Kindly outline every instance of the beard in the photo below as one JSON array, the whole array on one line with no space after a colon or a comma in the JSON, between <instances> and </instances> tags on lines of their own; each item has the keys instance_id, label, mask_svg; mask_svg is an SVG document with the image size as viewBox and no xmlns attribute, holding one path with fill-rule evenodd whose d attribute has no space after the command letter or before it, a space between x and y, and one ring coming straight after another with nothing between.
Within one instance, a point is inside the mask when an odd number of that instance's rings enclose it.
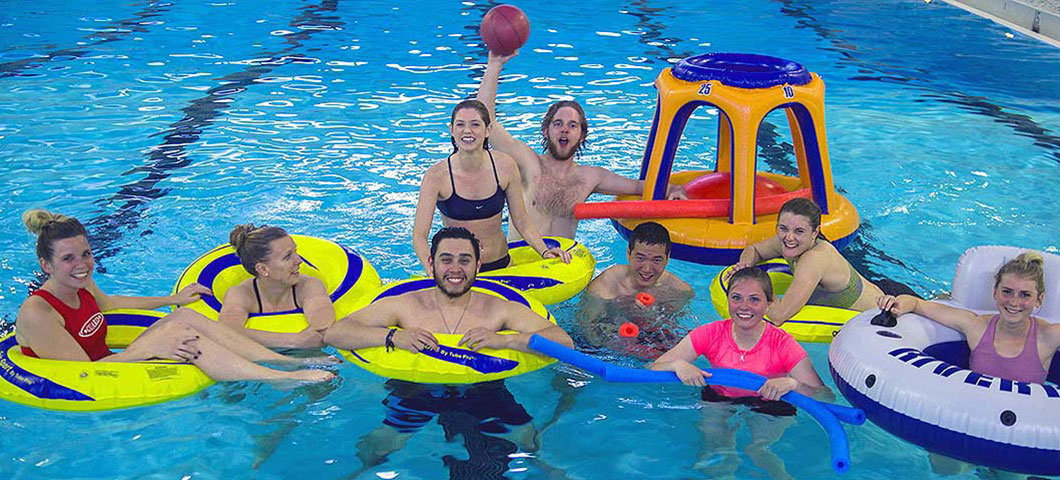
<instances>
[{"instance_id":1,"label":"beard","mask_svg":"<svg viewBox=\"0 0 1060 480\"><path fill-rule=\"evenodd\" d=\"M471 288L476 278L473 276L465 280L465 283L457 286L453 286L444 281L444 275L435 274L434 279L437 287L449 298L457 298L467 293Z\"/></svg>"},{"instance_id":2,"label":"beard","mask_svg":"<svg viewBox=\"0 0 1060 480\"><path fill-rule=\"evenodd\" d=\"M546 148L549 154L555 159L561 161L567 161L572 159L578 151L579 143L573 146L566 155L562 155L556 142L550 139L546 141Z\"/></svg>"}]
</instances>

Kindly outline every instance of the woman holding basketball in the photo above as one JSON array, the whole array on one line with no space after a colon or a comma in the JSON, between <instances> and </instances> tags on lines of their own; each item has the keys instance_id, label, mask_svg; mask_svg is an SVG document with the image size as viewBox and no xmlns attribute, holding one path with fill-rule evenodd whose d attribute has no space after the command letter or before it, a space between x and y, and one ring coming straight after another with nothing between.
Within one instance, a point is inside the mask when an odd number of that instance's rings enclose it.
<instances>
[{"instance_id":1,"label":"woman holding basketball","mask_svg":"<svg viewBox=\"0 0 1060 480\"><path fill-rule=\"evenodd\" d=\"M570 253L560 248L548 248L535 225L531 222L524 202L519 170L515 162L508 154L489 151L487 134L491 117L485 106L477 100L465 100L456 105L452 112L450 130L454 152L427 170L421 183L414 225L413 246L425 272L429 255L428 238L435 208L442 212L444 225L464 227L471 231L481 243L481 273L507 267L510 262L506 238L502 228L502 213L506 201L508 205L511 221L530 245L545 258L557 257L569 264L571 257Z\"/></svg>"}]
</instances>

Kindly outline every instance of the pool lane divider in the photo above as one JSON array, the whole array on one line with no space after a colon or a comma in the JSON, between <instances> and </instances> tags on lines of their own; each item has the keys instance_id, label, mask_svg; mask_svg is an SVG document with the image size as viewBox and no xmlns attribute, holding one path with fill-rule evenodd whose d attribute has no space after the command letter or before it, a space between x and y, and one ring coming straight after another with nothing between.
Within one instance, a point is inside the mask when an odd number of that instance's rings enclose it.
<instances>
[{"instance_id":1,"label":"pool lane divider","mask_svg":"<svg viewBox=\"0 0 1060 480\"><path fill-rule=\"evenodd\" d=\"M319 0L318 4L299 7L299 14L288 22L291 32L281 36L288 46L282 50L262 53L265 59L253 61L245 68L216 79L217 85L209 89L204 96L191 100L182 110L184 117L170 125L167 130L150 135L162 137L162 143L150 149L146 163L126 171L123 175L146 173L145 177L120 186L118 192L106 198L97 199L94 203L102 209L114 210L85 222L90 231L98 270L105 273L105 268L100 261L116 255L120 250L118 243L126 232L132 232L148 215L144 213L149 202L166 196L172 187L161 188L157 185L171 176L172 172L192 164L195 158L187 152L218 119L225 115L232 98L256 85L259 79L269 74L275 69L288 64L312 63L317 60L299 52L316 32L342 30L347 24L334 16L339 0ZM315 27L302 29L303 25Z\"/></svg>"},{"instance_id":2,"label":"pool lane divider","mask_svg":"<svg viewBox=\"0 0 1060 480\"><path fill-rule=\"evenodd\" d=\"M840 422L858 425L865 423L865 413L860 409L819 401L794 391L782 395L781 399L806 412L818 422L828 435L831 449L831 465L836 472L843 473L850 469L849 445L846 434ZM529 348L590 372L610 382L631 383L681 383L675 372L638 369L613 365L550 340L534 333L529 342ZM732 369L706 369L712 376L704 379L709 384L718 385L756 391L766 382L765 377L749 372Z\"/></svg>"},{"instance_id":3,"label":"pool lane divider","mask_svg":"<svg viewBox=\"0 0 1060 480\"><path fill-rule=\"evenodd\" d=\"M0 63L0 78L19 76L40 76L44 74L22 73L26 70L38 68L45 63L67 58L74 59L82 58L92 52L91 48L102 44L121 40L133 34L142 34L149 31L150 19L167 12L174 4L170 2L151 1L147 6L133 14L131 18L123 19L108 23L85 37L83 42L79 42L76 46L41 54L37 54L27 58Z\"/></svg>"}]
</instances>

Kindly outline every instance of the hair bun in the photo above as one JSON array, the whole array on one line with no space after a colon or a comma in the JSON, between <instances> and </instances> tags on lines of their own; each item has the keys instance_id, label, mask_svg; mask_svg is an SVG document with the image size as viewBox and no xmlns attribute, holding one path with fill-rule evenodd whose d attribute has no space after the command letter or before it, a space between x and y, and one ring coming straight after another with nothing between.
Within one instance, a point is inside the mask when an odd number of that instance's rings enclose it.
<instances>
[{"instance_id":1,"label":"hair bun","mask_svg":"<svg viewBox=\"0 0 1060 480\"><path fill-rule=\"evenodd\" d=\"M230 244L239 252L246 243L249 235L256 227L251 223L238 225L230 232L230 238L229 236Z\"/></svg>"},{"instance_id":2,"label":"hair bun","mask_svg":"<svg viewBox=\"0 0 1060 480\"><path fill-rule=\"evenodd\" d=\"M1033 280L1036 284L1039 295L1044 294L1045 289L1044 260L1043 256L1039 252L1033 251L1025 251L1014 258L1004 263L997 272L994 277L994 286L995 290L999 286L1003 276L1009 274L1014 274L1024 279Z\"/></svg>"},{"instance_id":3,"label":"hair bun","mask_svg":"<svg viewBox=\"0 0 1060 480\"><path fill-rule=\"evenodd\" d=\"M1028 264L1033 264L1044 265L1044 259L1040 253L1033 251L1026 251L1017 256L1015 260Z\"/></svg>"},{"instance_id":4,"label":"hair bun","mask_svg":"<svg viewBox=\"0 0 1060 480\"><path fill-rule=\"evenodd\" d=\"M22 221L28 230L35 235L39 235L48 223L54 221L59 220L63 217L60 215L54 214L44 209L31 209L26 211L22 215Z\"/></svg>"},{"instance_id":5,"label":"hair bun","mask_svg":"<svg viewBox=\"0 0 1060 480\"><path fill-rule=\"evenodd\" d=\"M287 235L286 231L279 227L265 225L259 226L250 223L234 227L230 235L230 243L235 249L236 255L246 271L253 276L257 276L256 264L265 262L271 251L271 242L276 239Z\"/></svg>"}]
</instances>

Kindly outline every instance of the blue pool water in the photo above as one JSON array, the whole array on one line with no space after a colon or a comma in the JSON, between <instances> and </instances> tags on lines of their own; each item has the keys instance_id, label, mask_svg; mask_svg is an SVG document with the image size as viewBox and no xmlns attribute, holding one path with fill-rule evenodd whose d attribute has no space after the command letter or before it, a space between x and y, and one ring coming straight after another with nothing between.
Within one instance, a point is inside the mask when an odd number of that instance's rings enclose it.
<instances>
[{"instance_id":1,"label":"blue pool water","mask_svg":"<svg viewBox=\"0 0 1060 480\"><path fill-rule=\"evenodd\" d=\"M252 221L337 240L362 252L387 280L405 278L419 268L409 241L419 177L450 149L445 126L451 105L474 92L486 57L476 27L491 2L280 1L267 3L238 0L210 2L4 2L0 20L0 219L0 330L8 331L30 286L39 281L32 239L17 218L27 208L44 207L83 219L91 228L100 269L95 278L110 293L162 294L196 255L224 241L232 225ZM589 0L575 4L524 3L533 28L529 43L506 68L499 107L508 129L530 144L548 102L570 96L585 104L591 127L586 163L635 177L653 113L655 76L675 59L708 51L750 52L791 58L820 74L827 84L827 130L835 183L859 208L863 228L847 255L868 277L889 276L927 294L947 291L956 259L967 247L983 244L1010 244L1058 253L1060 216L1052 207L1060 193L1060 51L945 4L892 0L658 2ZM5 403L0 406L0 474L17 478L346 478L360 469L356 443L383 419L383 380L347 365L334 384L284 391L253 383L215 386L194 397L154 407L92 414L46 412ZM689 478L701 441L695 392L682 386L609 385L558 366L510 380L509 387L542 429L561 397L551 385L556 377L579 386L575 404L542 432L540 450L515 453L510 478L546 478L550 468L574 478ZM848 429L853 467L846 478L931 478L926 453L871 425ZM461 440L447 441L441 427L431 424L364 478L445 478L443 457L468 458ZM827 438L809 417L802 415L773 448L796 478L829 477ZM678 157L678 170L710 166L715 115L703 110L691 122ZM782 114L774 112L762 134L759 164L777 172L791 171L795 162ZM671 268L699 291L684 327L718 319L709 303L706 286L718 269L674 261ZM623 259L624 245L606 221L588 221L578 231L603 268ZM806 346L819 372L826 376L826 345ZM562 324L573 320L572 304L554 309ZM740 478L765 476L745 458Z\"/></svg>"}]
</instances>

